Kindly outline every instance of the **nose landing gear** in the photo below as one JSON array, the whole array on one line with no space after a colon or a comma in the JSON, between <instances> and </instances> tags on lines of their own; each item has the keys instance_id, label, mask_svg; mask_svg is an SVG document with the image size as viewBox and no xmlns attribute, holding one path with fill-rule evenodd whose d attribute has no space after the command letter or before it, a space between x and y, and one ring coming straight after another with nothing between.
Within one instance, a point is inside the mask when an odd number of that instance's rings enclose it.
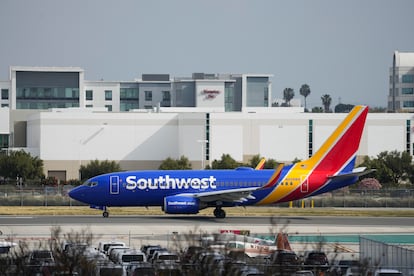
<instances>
[{"instance_id":1,"label":"nose landing gear","mask_svg":"<svg viewBox=\"0 0 414 276\"><path fill-rule=\"evenodd\" d=\"M107 206L101 206L91 205L90 208L101 210L103 211L102 216L105 218L109 217L109 213L107 209Z\"/></svg>"},{"instance_id":2,"label":"nose landing gear","mask_svg":"<svg viewBox=\"0 0 414 276\"><path fill-rule=\"evenodd\" d=\"M105 218L109 217L109 212L106 210L105 210L102 215L103 215L104 219Z\"/></svg>"}]
</instances>

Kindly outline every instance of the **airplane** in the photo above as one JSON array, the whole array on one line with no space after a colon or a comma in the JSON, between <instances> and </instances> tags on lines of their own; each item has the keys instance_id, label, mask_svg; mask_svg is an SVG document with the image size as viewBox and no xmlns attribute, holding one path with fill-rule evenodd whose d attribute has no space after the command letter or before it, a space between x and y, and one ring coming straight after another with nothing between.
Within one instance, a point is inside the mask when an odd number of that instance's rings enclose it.
<instances>
[{"instance_id":1,"label":"airplane","mask_svg":"<svg viewBox=\"0 0 414 276\"><path fill-rule=\"evenodd\" d=\"M201 210L207 208L215 208L213 213L216 218L226 218L225 207L276 204L306 198L335 190L355 183L361 176L371 172L364 167L354 168L357 154L368 111L368 106L355 106L324 143L309 159L292 164L286 165L281 164L275 169L263 169L262 161L256 168L241 167L231 170L168 170L128 171L109 173L93 177L69 192L71 198L87 204L92 208L103 210L103 217L109 217L108 207L137 206L159 206L167 214L197 214Z\"/></svg>"}]
</instances>

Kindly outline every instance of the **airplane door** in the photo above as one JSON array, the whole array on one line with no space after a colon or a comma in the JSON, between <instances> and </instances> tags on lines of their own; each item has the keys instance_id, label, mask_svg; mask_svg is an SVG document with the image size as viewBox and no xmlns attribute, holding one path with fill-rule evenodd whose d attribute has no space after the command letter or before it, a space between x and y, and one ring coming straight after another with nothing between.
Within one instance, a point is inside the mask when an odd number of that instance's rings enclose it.
<instances>
[{"instance_id":1,"label":"airplane door","mask_svg":"<svg viewBox=\"0 0 414 276\"><path fill-rule=\"evenodd\" d=\"M302 176L301 179L301 192L304 193L308 193L309 189L308 180L307 176Z\"/></svg>"},{"instance_id":2,"label":"airplane door","mask_svg":"<svg viewBox=\"0 0 414 276\"><path fill-rule=\"evenodd\" d=\"M110 194L119 194L119 176L111 176L110 179Z\"/></svg>"}]
</instances>

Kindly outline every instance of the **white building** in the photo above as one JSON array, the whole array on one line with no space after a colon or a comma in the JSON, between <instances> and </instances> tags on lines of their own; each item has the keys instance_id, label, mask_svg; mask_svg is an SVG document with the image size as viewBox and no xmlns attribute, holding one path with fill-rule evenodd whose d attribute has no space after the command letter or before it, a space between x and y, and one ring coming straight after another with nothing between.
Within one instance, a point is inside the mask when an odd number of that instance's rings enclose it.
<instances>
[{"instance_id":1,"label":"white building","mask_svg":"<svg viewBox=\"0 0 414 276\"><path fill-rule=\"evenodd\" d=\"M114 113L85 110L60 109L30 115L27 122L27 150L44 161L46 175L67 179L77 178L79 166L93 160L113 160L119 162L123 169L157 169L163 160L169 157L177 159L184 155L192 162L193 168L200 168L203 162L209 163L215 159L220 159L223 154L229 154L237 160L246 162L255 154L285 162L290 162L297 158L303 160L316 151L347 114L297 113L233 113L219 112L207 113L203 112L157 113L122 112ZM359 152L360 156L374 156L385 150L412 151L411 134L412 115L403 113L397 114L374 114L369 113ZM206 145L200 143L207 139Z\"/></svg>"},{"instance_id":2,"label":"white building","mask_svg":"<svg viewBox=\"0 0 414 276\"><path fill-rule=\"evenodd\" d=\"M87 81L83 79L84 71L80 68L52 68L12 67L9 81L0 82L2 93L0 113L0 139L3 143L2 147L10 150L23 149L44 160L44 172L46 176L54 176L62 180L76 179L79 175L79 167L95 159L117 161L124 170L157 169L163 160L169 157L176 159L186 155L195 170L228 153L238 161L248 162L256 154L282 162L290 162L296 159L305 159L315 152L347 114L333 114L304 113L301 107L270 107L271 75L261 74L195 74L190 78L171 78L167 74L143 75L141 79L127 82L105 81ZM390 114L373 114L369 113L358 156L375 156L385 150L407 151L413 153L411 133L413 117L409 113Z\"/></svg>"},{"instance_id":3,"label":"white building","mask_svg":"<svg viewBox=\"0 0 414 276\"><path fill-rule=\"evenodd\" d=\"M388 100L388 109L397 112L414 112L414 52L401 52L395 51L393 58L393 65L390 69L390 86Z\"/></svg>"}]
</instances>

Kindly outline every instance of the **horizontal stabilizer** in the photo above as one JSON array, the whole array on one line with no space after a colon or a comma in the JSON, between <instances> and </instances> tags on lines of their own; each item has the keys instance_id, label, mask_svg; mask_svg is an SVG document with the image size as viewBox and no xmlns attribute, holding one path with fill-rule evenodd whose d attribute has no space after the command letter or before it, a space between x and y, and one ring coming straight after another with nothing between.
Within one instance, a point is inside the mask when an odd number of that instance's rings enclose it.
<instances>
[{"instance_id":1,"label":"horizontal stabilizer","mask_svg":"<svg viewBox=\"0 0 414 276\"><path fill-rule=\"evenodd\" d=\"M360 177L364 175L368 174L375 171L375 169L368 169L367 171L366 167L357 167L359 168L355 168L352 172L348 173L341 174L328 176L328 178L337 180L338 179L344 179L354 177Z\"/></svg>"}]
</instances>

